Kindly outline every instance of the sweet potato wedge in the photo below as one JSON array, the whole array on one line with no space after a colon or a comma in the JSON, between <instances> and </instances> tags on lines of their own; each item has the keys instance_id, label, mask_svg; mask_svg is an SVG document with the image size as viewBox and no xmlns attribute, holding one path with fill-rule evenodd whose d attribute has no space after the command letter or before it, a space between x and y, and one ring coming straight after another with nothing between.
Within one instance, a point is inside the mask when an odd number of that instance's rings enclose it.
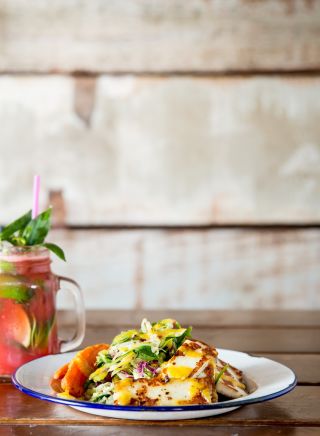
<instances>
[{"instance_id":1,"label":"sweet potato wedge","mask_svg":"<svg viewBox=\"0 0 320 436\"><path fill-rule=\"evenodd\" d=\"M101 351L109 348L109 344L97 344L88 347L78 352L76 356L67 364L56 371L51 381L51 386L57 393L65 392L75 397L81 397L84 392L84 384L90 374L94 371L97 354Z\"/></svg>"}]
</instances>

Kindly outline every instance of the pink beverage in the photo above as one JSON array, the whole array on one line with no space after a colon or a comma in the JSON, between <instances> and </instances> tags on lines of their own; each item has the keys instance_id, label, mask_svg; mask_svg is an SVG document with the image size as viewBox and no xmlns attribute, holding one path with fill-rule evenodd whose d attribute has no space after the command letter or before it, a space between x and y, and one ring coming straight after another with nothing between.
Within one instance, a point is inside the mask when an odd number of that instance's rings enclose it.
<instances>
[{"instance_id":1,"label":"pink beverage","mask_svg":"<svg viewBox=\"0 0 320 436\"><path fill-rule=\"evenodd\" d=\"M10 375L22 364L41 356L62 351L67 351L79 345L82 341L84 334L84 312L80 288L73 280L57 276L51 272L51 261L49 252L45 247L35 246L31 247L8 247L0 249L0 375ZM65 343L59 341L57 333L56 310L56 296L62 279L75 286L70 289L76 299L77 309L78 330L72 341Z\"/></svg>"}]
</instances>

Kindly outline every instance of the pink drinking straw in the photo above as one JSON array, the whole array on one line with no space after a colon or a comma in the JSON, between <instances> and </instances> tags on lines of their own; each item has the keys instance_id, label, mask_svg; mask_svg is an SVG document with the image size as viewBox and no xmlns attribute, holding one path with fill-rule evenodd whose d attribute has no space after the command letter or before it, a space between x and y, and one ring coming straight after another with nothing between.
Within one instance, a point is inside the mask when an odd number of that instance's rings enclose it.
<instances>
[{"instance_id":1,"label":"pink drinking straw","mask_svg":"<svg viewBox=\"0 0 320 436\"><path fill-rule=\"evenodd\" d=\"M32 219L36 218L39 212L39 202L40 182L40 177L39 175L35 175L34 177L33 190L33 198L32 215Z\"/></svg>"}]
</instances>

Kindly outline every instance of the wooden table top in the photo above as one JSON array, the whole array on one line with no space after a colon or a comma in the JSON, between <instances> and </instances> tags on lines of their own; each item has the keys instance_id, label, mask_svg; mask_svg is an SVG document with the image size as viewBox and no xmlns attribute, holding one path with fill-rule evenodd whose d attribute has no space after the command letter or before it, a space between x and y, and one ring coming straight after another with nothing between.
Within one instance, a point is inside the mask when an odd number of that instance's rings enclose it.
<instances>
[{"instance_id":1,"label":"wooden table top","mask_svg":"<svg viewBox=\"0 0 320 436\"><path fill-rule=\"evenodd\" d=\"M87 331L84 345L110 340L118 330L139 324L140 319L145 316L152 320L168 317L175 317L183 324L193 325L194 336L202 338L218 347L235 349L269 357L287 365L294 370L298 378L298 385L291 393L269 402L247 406L217 417L179 421L133 421L99 417L76 411L66 406L44 402L21 393L4 379L0 385L0 436L9 434L28 435L69 435L73 434L96 435L147 435L170 434L211 435L214 427L215 435L290 435L320 435L320 312L292 311L240 311L161 311L89 311L87 318ZM72 331L71 318L68 313L61 313L58 321L65 335Z\"/></svg>"}]
</instances>

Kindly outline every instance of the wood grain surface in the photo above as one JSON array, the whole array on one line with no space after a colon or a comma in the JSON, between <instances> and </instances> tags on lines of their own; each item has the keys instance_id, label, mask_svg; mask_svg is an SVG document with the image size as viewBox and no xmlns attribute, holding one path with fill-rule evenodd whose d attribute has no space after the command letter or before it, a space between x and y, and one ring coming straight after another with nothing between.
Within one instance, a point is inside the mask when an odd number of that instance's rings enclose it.
<instances>
[{"instance_id":1,"label":"wood grain surface","mask_svg":"<svg viewBox=\"0 0 320 436\"><path fill-rule=\"evenodd\" d=\"M289 394L269 402L246 406L231 413L210 418L194 419L179 421L144 421L143 426L174 426L197 427L242 426L270 426L280 424L287 426L320 426L320 420L317 401L319 400L320 386L299 386ZM14 424L75 425L79 424L86 425L102 425L141 426L141 421L116 419L96 416L77 411L68 407L39 400L22 393L9 384L0 384L0 396L7 400L0 403L0 424Z\"/></svg>"},{"instance_id":2,"label":"wood grain surface","mask_svg":"<svg viewBox=\"0 0 320 436\"><path fill-rule=\"evenodd\" d=\"M224 329L200 328L196 326L192 329L194 337L201 338L219 348L225 348L254 353L268 353L272 352L283 353L283 352L290 353L296 352L303 353L316 353L320 348L320 329L301 329L303 328L289 329L282 328L272 329L265 328L256 329L255 327L242 329L240 327L232 329L232 328ZM83 345L87 346L93 343L109 343L113 339L119 331L119 327L109 327L105 329L94 327L87 327L87 334ZM63 337L71 336L72 328L63 328L62 333Z\"/></svg>"},{"instance_id":3,"label":"wood grain surface","mask_svg":"<svg viewBox=\"0 0 320 436\"><path fill-rule=\"evenodd\" d=\"M320 396L319 373L320 344L319 339L319 313L311 312L308 318L308 312L300 311L283 312L279 311L271 312L264 311L250 312L225 311L220 313L216 311L203 311L203 318L200 322L200 312L191 312L181 311L181 322L189 321L202 338L210 342L214 339L217 330L213 327L220 323L222 345L231 345L244 351L248 343L248 337L255 331L256 342L264 349L267 343L271 351L262 355L278 361L292 368L298 376L298 385L291 393L266 403L247 406L227 414L211 418L182 421L136 421L104 418L79 412L65 406L44 402L21 393L7 382L0 383L0 398L4 399L0 404L0 435L33 435L55 434L60 435L89 434L126 435L168 434L209 435L209 431L222 436L231 435L267 436L272 435L317 435L320 429L320 419L318 405ZM100 313L88 311L88 325L85 344L99 342L102 338L101 331L104 338L110 337L121 330L120 317L124 322L123 327L127 327L131 316L133 326L141 315L140 311L104 311ZM66 322L67 314L63 313L59 318L59 326L69 326L70 320ZM234 344L228 343L228 331L234 338ZM152 311L148 313L160 317L164 313ZM313 353L306 352L306 345L314 349ZM173 316L172 312L166 316ZM293 351L287 352L290 347Z\"/></svg>"},{"instance_id":4,"label":"wood grain surface","mask_svg":"<svg viewBox=\"0 0 320 436\"><path fill-rule=\"evenodd\" d=\"M320 81L319 77L242 77L222 78L101 76L92 83L93 78L83 79L61 76L0 76L1 151L0 174L7 174L0 182L0 197L6 206L1 211L1 224L5 224L29 207L31 182L34 172L43 176L41 203L43 207L60 193L55 209L64 209L66 223L76 225L182 225L284 223L317 223L320 218L320 150L319 145ZM12 161L14 155L19 155L19 159ZM15 191L15 201L10 200Z\"/></svg>"},{"instance_id":5,"label":"wood grain surface","mask_svg":"<svg viewBox=\"0 0 320 436\"><path fill-rule=\"evenodd\" d=\"M111 339L116 332L138 326L144 317L152 321L170 317L177 320L183 325L189 325L191 321L199 337L206 333L208 341L214 342L218 334L219 346L223 348L237 348L237 341L241 342L241 351L251 351L255 354L275 360L293 369L298 379L298 383L302 385L320 384L320 355L308 353L307 358L299 346L313 348L314 352L318 353L320 349L320 343L318 339L320 335L320 320L319 311L311 311L305 312L293 311L248 310L244 311L224 310L213 310L209 311L199 310L190 311L182 310L108 310L107 312L99 310L88 310L86 319L87 325L86 344L104 342ZM72 311L59 311L58 323L65 337L71 334L74 321ZM286 343L282 351L270 346L270 342L274 344L279 341L279 330L281 337L288 337L296 342L292 346L295 352L291 353L286 349L290 343ZM256 345L258 341L260 348L260 352L254 351L250 348ZM297 330L302 337L302 344L295 341L297 337ZM251 338L248 349L244 349L244 342ZM272 351L268 352L263 351L266 347L270 347ZM280 341L279 348L283 347L283 340ZM252 333L253 328L257 333ZM230 342L230 337L235 339ZM308 335L311 328L311 336Z\"/></svg>"},{"instance_id":6,"label":"wood grain surface","mask_svg":"<svg viewBox=\"0 0 320 436\"><path fill-rule=\"evenodd\" d=\"M133 310L88 310L86 314L86 322L88 327L98 327L107 328L116 326L118 328L128 328L134 326L139 327L141 320L145 317L152 321L168 318L178 319L180 323L185 325L191 323L199 328L205 327L214 329L217 328L253 328L257 329L264 328L274 329L283 328L320 328L320 318L318 310L310 310L306 311L296 310L263 310L261 309L253 310L181 310L163 309L159 310L141 309ZM58 321L60 326L70 326L73 322L72 318L73 312L68 310L60 310L58 313Z\"/></svg>"},{"instance_id":7,"label":"wood grain surface","mask_svg":"<svg viewBox=\"0 0 320 436\"><path fill-rule=\"evenodd\" d=\"M226 309L230 308L245 309L316 309L320 307L320 271L319 267L320 251L320 233L319 229L295 230L252 230L248 229L208 230L77 230L67 231L61 230L51 233L51 241L57 243L65 249L67 260L66 264L54 258L53 270L60 274L70 276L78 281L84 291L86 308L127 309L135 308L152 309ZM72 307L65 293L59 294L60 307Z\"/></svg>"},{"instance_id":8,"label":"wood grain surface","mask_svg":"<svg viewBox=\"0 0 320 436\"><path fill-rule=\"evenodd\" d=\"M259 353L259 356L263 356L279 362L291 368L295 373L297 377L299 385L320 385L320 361L319 346L317 350L317 354L307 354L309 355L293 353L292 354L268 353Z\"/></svg>"},{"instance_id":9,"label":"wood grain surface","mask_svg":"<svg viewBox=\"0 0 320 436\"><path fill-rule=\"evenodd\" d=\"M156 3L145 0L107 0L74 1L50 0L50 8L35 0L0 0L1 47L0 68L1 72L53 72L72 72L76 71L95 72L157 72L186 71L198 72L292 70L312 70L320 68L320 6L318 1L289 0L285 1L269 0L258 1L240 0L231 1L217 0L162 0Z\"/></svg>"},{"instance_id":10,"label":"wood grain surface","mask_svg":"<svg viewBox=\"0 0 320 436\"><path fill-rule=\"evenodd\" d=\"M6 425L0 426L0 436L47 436L51 435L64 436L78 435L89 436L107 435L118 436L134 436L138 435L145 436L162 436L165 434L176 436L177 435L212 436L213 430L211 427L198 427L194 428L190 427L186 429L182 424L181 427L164 426L151 428L140 425L132 427L126 427L124 432L123 427L114 425L96 426L88 425L82 426L74 425L60 426L56 425L52 426L30 424L32 425L15 425L14 427ZM231 427L215 427L214 432L215 436L271 436L275 435L280 436L319 436L319 428L305 427L289 427L277 426L257 427L243 427L233 426Z\"/></svg>"},{"instance_id":11,"label":"wood grain surface","mask_svg":"<svg viewBox=\"0 0 320 436\"><path fill-rule=\"evenodd\" d=\"M213 342L217 339L221 348L237 348L237 341L242 345L240 351L250 351L257 355L275 360L291 368L295 372L299 385L320 385L320 354L320 343L318 339L320 335L320 320L319 311L310 311L306 312L296 311L245 310L247 311L219 310L212 311L196 310L192 311L180 310L137 310L133 311L125 310L108 310L106 315L105 311L91 310L87 312L87 331L86 344L110 340L115 332L138 326L144 317L152 321L170 317L176 319L183 325L188 325L192 320L192 325L196 326L196 332L200 338L206 332L207 340ZM71 334L74 321L72 311L59 311L58 323L65 337ZM260 348L259 352L251 350L258 342ZM315 355L308 351L307 357L304 353L305 347L309 350L313 349ZM245 343L251 337L251 342L247 343L248 349L243 348ZM302 344L296 340L298 330ZM262 351L268 346L272 351L268 352ZM284 338L290 338L283 347ZM294 351L290 354L288 346L292 347ZM281 344L277 343L281 337ZM253 328L257 333L252 333ZM308 335L311 328L311 336ZM278 345L282 350L278 351Z\"/></svg>"}]
</instances>

